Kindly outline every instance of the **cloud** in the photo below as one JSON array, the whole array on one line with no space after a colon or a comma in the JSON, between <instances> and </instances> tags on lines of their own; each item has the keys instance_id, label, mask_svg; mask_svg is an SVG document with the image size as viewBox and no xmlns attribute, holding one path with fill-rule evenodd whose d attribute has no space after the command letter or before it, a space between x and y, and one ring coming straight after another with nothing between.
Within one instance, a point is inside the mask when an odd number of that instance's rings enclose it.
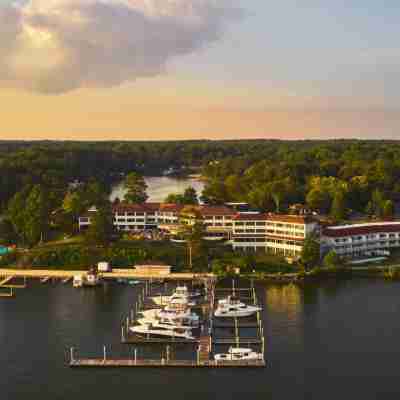
<instances>
[{"instance_id":1,"label":"cloud","mask_svg":"<svg viewBox=\"0 0 400 400\"><path fill-rule=\"evenodd\" d=\"M168 61L173 58L191 53L206 46L220 38L227 21L239 17L240 11L232 6L230 0L28 0L22 5L0 6L0 85L11 87L20 87L28 90L45 93L60 93L83 87L109 87L139 78L155 76L164 72Z\"/></svg>"}]
</instances>

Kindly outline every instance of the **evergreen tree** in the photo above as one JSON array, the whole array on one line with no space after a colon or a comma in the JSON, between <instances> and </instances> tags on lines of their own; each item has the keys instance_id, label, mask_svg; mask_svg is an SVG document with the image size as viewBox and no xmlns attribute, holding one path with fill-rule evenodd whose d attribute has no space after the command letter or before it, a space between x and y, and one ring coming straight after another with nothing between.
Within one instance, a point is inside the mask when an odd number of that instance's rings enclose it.
<instances>
[{"instance_id":1,"label":"evergreen tree","mask_svg":"<svg viewBox=\"0 0 400 400\"><path fill-rule=\"evenodd\" d=\"M196 190L192 187L189 187L185 189L183 196L183 204L188 205L194 205L198 204L198 199Z\"/></svg>"},{"instance_id":2,"label":"evergreen tree","mask_svg":"<svg viewBox=\"0 0 400 400\"><path fill-rule=\"evenodd\" d=\"M89 244L94 245L103 246L108 244L113 227L111 213L109 207L103 207L96 210L91 217L91 223L85 235L86 240Z\"/></svg>"},{"instance_id":3,"label":"evergreen tree","mask_svg":"<svg viewBox=\"0 0 400 400\"><path fill-rule=\"evenodd\" d=\"M390 218L394 216L395 210L394 204L393 201L389 200L386 200L383 205L383 209L382 212L384 217L386 218Z\"/></svg>"},{"instance_id":4,"label":"evergreen tree","mask_svg":"<svg viewBox=\"0 0 400 400\"><path fill-rule=\"evenodd\" d=\"M145 203L148 197L146 193L147 185L143 177L136 172L132 172L128 174L125 180L125 187L127 191L124 197L125 201L129 203Z\"/></svg>"},{"instance_id":5,"label":"evergreen tree","mask_svg":"<svg viewBox=\"0 0 400 400\"><path fill-rule=\"evenodd\" d=\"M346 210L345 197L344 192L340 190L335 193L332 204L330 214L336 223L337 222L344 220L346 217Z\"/></svg>"},{"instance_id":6,"label":"evergreen tree","mask_svg":"<svg viewBox=\"0 0 400 400\"><path fill-rule=\"evenodd\" d=\"M35 185L30 192L26 200L26 210L25 233L27 241L32 245L39 241L44 240L49 229L49 217L50 215L49 198L47 191L40 185Z\"/></svg>"},{"instance_id":7,"label":"evergreen tree","mask_svg":"<svg viewBox=\"0 0 400 400\"><path fill-rule=\"evenodd\" d=\"M25 208L26 202L26 198L29 192L29 188L26 188L21 191L16 193L9 202L7 214L10 221L19 239L22 243L26 243L26 212Z\"/></svg>"},{"instance_id":8,"label":"evergreen tree","mask_svg":"<svg viewBox=\"0 0 400 400\"><path fill-rule=\"evenodd\" d=\"M306 271L307 270L316 266L317 266L320 261L320 244L317 236L313 234L307 237L304 242L302 251L301 253L300 262Z\"/></svg>"},{"instance_id":9,"label":"evergreen tree","mask_svg":"<svg viewBox=\"0 0 400 400\"><path fill-rule=\"evenodd\" d=\"M340 267L342 265L342 261L338 255L334 250L330 250L325 256L323 262L324 266L332 269Z\"/></svg>"}]
</instances>

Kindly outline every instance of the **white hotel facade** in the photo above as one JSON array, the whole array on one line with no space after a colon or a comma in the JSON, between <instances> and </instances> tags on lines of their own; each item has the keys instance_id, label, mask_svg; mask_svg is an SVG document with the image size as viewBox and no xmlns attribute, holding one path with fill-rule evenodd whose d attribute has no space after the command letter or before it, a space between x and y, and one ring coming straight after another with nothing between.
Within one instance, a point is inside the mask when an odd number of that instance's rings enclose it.
<instances>
[{"instance_id":1,"label":"white hotel facade","mask_svg":"<svg viewBox=\"0 0 400 400\"><path fill-rule=\"evenodd\" d=\"M287 257L296 258L300 255L306 238L315 233L321 239L321 255L333 249L340 256L346 258L366 257L380 255L387 255L390 250L400 247L400 222L381 222L352 225L332 226L321 229L319 221L312 216L302 215L289 215L254 213L239 213L226 206L212 206L202 205L196 207L197 217L186 216L182 215L183 205L156 203L134 204L121 203L113 206L113 222L116 230L122 232L140 232L151 229L157 229L175 235L183 224L193 224L196 218L200 218L205 227L206 234L204 238L208 240L226 239L235 250L250 251L262 251ZM97 211L91 208L87 213L79 217L79 229L84 230L90 225L92 216Z\"/></svg>"},{"instance_id":2,"label":"white hotel facade","mask_svg":"<svg viewBox=\"0 0 400 400\"><path fill-rule=\"evenodd\" d=\"M232 236L232 244L234 249L243 250L264 250L268 253L291 257L299 257L302 250L305 239L312 234L319 232L319 226L318 221L308 216L265 214L257 214L239 213L234 218Z\"/></svg>"},{"instance_id":3,"label":"white hotel facade","mask_svg":"<svg viewBox=\"0 0 400 400\"><path fill-rule=\"evenodd\" d=\"M395 222L382 222L336 226L331 226L324 229L321 236L321 249L323 253L332 249L340 256L346 258L368 257L375 256L389 255L391 250L400 247L400 222Z\"/></svg>"},{"instance_id":4,"label":"white hotel facade","mask_svg":"<svg viewBox=\"0 0 400 400\"><path fill-rule=\"evenodd\" d=\"M206 240L216 240L223 239L228 240L234 250L253 251L261 250L274 254L293 257L299 256L301 252L305 238L319 228L318 222L309 216L284 215L253 213L238 213L227 206L211 206L203 205L196 207L197 213L206 229ZM174 234L178 232L182 224L193 224L196 218L182 215L183 206L174 204L151 203L139 204L127 204L121 203L113 206L113 222L116 230L123 232L139 232L149 229L157 229ZM92 216L97 210L93 208L79 218L79 229L84 230L90 225Z\"/></svg>"}]
</instances>

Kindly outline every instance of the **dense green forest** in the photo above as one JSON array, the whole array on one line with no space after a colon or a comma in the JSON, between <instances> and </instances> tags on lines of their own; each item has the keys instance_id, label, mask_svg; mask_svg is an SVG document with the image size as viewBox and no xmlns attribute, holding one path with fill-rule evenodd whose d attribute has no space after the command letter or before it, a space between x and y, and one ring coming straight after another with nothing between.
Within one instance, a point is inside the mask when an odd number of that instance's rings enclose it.
<instances>
[{"instance_id":1,"label":"dense green forest","mask_svg":"<svg viewBox=\"0 0 400 400\"><path fill-rule=\"evenodd\" d=\"M343 219L350 210L382 216L393 214L393 206L400 193L400 141L360 141L356 140L306 141L253 140L243 141L205 141L157 142L12 142L6 141L0 142L0 206L3 213L9 208L10 200L19 192L21 206L34 186L37 193L32 194L30 207L35 208L34 204L37 199L46 197L49 209L53 210L65 204L68 194L68 184L76 179L91 184L92 197L97 198L102 191L106 195L113 182L121 179L121 175L134 171L144 175L158 175L171 166L180 172L200 170L207 181L203 199L209 203L221 203L225 201L245 201L262 210L284 212L291 203L303 203L324 213L329 213L336 219Z\"/></svg>"}]
</instances>

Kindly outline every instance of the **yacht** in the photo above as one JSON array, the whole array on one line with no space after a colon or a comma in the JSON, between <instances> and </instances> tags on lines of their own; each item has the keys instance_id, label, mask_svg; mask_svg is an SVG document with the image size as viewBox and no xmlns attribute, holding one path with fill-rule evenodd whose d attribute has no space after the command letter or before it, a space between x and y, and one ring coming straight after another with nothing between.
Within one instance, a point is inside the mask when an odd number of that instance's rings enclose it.
<instances>
[{"instance_id":1,"label":"yacht","mask_svg":"<svg viewBox=\"0 0 400 400\"><path fill-rule=\"evenodd\" d=\"M189 291L187 287L188 286L177 286L174 293L175 294L182 296L185 296L190 298L194 298L201 297L201 295L202 295L200 290Z\"/></svg>"},{"instance_id":2,"label":"yacht","mask_svg":"<svg viewBox=\"0 0 400 400\"><path fill-rule=\"evenodd\" d=\"M183 310L166 310L153 309L149 310L142 311L143 319L152 320L156 320L165 323L188 326L193 327L198 327L200 320L198 314L192 313L189 309Z\"/></svg>"},{"instance_id":3,"label":"yacht","mask_svg":"<svg viewBox=\"0 0 400 400\"><path fill-rule=\"evenodd\" d=\"M263 355L262 353L258 353L249 348L236 348L230 347L228 351L228 353L216 354L215 353L214 359L217 361L237 361L258 360L263 360Z\"/></svg>"},{"instance_id":4,"label":"yacht","mask_svg":"<svg viewBox=\"0 0 400 400\"><path fill-rule=\"evenodd\" d=\"M83 285L83 276L81 275L75 275L73 278L73 287L78 288L82 287Z\"/></svg>"},{"instance_id":5,"label":"yacht","mask_svg":"<svg viewBox=\"0 0 400 400\"><path fill-rule=\"evenodd\" d=\"M214 314L215 317L247 317L252 315L262 310L261 307L256 306L252 305L248 305L239 301L239 300L233 297L229 296L226 298L218 301L218 306Z\"/></svg>"},{"instance_id":6,"label":"yacht","mask_svg":"<svg viewBox=\"0 0 400 400\"><path fill-rule=\"evenodd\" d=\"M171 296L163 296L161 295L150 298L158 305L175 305L173 304L180 305L185 304L188 306L193 306L197 303L193 299L201 295L199 291L193 292L189 292L186 286L178 286L174 292Z\"/></svg>"},{"instance_id":7,"label":"yacht","mask_svg":"<svg viewBox=\"0 0 400 400\"><path fill-rule=\"evenodd\" d=\"M90 271L86 274L85 280L84 278L83 283L83 285L86 286L98 286L101 280L98 274L94 272Z\"/></svg>"},{"instance_id":8,"label":"yacht","mask_svg":"<svg viewBox=\"0 0 400 400\"><path fill-rule=\"evenodd\" d=\"M140 325L133 326L129 328L131 332L141 336L163 337L176 338L180 338L190 340L195 340L191 333L191 328L172 326L167 326L158 324L154 325L150 322Z\"/></svg>"}]
</instances>

